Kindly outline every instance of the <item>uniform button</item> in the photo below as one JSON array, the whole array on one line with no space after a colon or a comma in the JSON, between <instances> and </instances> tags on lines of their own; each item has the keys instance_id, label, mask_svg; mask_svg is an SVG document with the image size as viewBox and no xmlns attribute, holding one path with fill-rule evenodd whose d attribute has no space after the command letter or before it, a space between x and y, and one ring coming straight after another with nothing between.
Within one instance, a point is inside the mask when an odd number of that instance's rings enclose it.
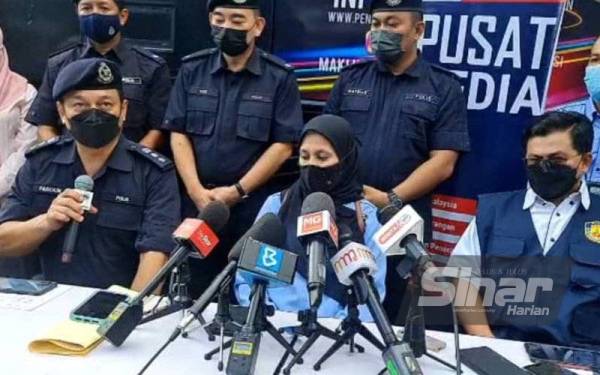
<instances>
[{"instance_id":1,"label":"uniform button","mask_svg":"<svg viewBox=\"0 0 600 375\"><path fill-rule=\"evenodd\" d=\"M597 168L594 170L599 171L600 171L600 168Z\"/></svg>"},{"instance_id":2,"label":"uniform button","mask_svg":"<svg viewBox=\"0 0 600 375\"><path fill-rule=\"evenodd\" d=\"M575 202L573 201L571 201L569 202L571 206L575 204Z\"/></svg>"},{"instance_id":3,"label":"uniform button","mask_svg":"<svg viewBox=\"0 0 600 375\"><path fill-rule=\"evenodd\" d=\"M556 216L559 217L562 215L559 213L557 213Z\"/></svg>"},{"instance_id":4,"label":"uniform button","mask_svg":"<svg viewBox=\"0 0 600 375\"><path fill-rule=\"evenodd\" d=\"M550 242L555 242L555 239L553 238L549 239L552 241Z\"/></svg>"}]
</instances>

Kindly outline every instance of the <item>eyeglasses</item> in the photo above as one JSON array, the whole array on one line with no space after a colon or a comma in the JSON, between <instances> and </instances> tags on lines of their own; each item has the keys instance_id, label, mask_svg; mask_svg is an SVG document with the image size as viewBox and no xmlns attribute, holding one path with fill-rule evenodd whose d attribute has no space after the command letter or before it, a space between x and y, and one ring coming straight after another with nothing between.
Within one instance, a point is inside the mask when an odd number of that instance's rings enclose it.
<instances>
[{"instance_id":1,"label":"eyeglasses","mask_svg":"<svg viewBox=\"0 0 600 375\"><path fill-rule=\"evenodd\" d=\"M534 157L527 157L523 159L525 163L529 166L537 165L544 162L544 164L561 165L566 165L572 158L583 157L579 154L568 158L560 156L554 156L546 158L538 157L532 156Z\"/></svg>"}]
</instances>

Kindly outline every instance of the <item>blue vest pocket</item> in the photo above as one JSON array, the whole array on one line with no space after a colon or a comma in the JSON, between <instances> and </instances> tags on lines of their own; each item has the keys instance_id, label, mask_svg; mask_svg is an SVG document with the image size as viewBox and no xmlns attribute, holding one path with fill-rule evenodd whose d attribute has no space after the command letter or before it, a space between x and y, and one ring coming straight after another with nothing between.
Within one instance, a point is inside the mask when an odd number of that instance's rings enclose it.
<instances>
[{"instance_id":1,"label":"blue vest pocket","mask_svg":"<svg viewBox=\"0 0 600 375\"><path fill-rule=\"evenodd\" d=\"M524 251L525 245L525 241L521 239L495 235L492 235L490 239L487 249L484 249L484 254L490 256L505 258L514 258L522 256Z\"/></svg>"},{"instance_id":2,"label":"blue vest pocket","mask_svg":"<svg viewBox=\"0 0 600 375\"><path fill-rule=\"evenodd\" d=\"M571 274L571 281L581 287L588 289L600 287L600 247L595 245L585 245L571 244L569 249L570 255L574 262Z\"/></svg>"}]
</instances>

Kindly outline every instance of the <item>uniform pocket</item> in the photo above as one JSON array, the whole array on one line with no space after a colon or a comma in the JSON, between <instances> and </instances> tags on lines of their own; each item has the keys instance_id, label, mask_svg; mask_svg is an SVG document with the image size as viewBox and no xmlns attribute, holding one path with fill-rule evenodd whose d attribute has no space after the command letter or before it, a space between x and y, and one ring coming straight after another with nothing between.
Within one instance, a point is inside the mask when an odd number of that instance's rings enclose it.
<instances>
[{"instance_id":1,"label":"uniform pocket","mask_svg":"<svg viewBox=\"0 0 600 375\"><path fill-rule=\"evenodd\" d=\"M134 195L128 194L101 193L98 198L98 210L97 225L108 229L127 231L138 231L141 227L143 212L142 200Z\"/></svg>"},{"instance_id":2,"label":"uniform pocket","mask_svg":"<svg viewBox=\"0 0 600 375\"><path fill-rule=\"evenodd\" d=\"M260 95L254 95L250 94L243 97L240 103L238 111L237 134L239 137L259 142L268 142L270 138L271 123L273 108L273 103L271 98Z\"/></svg>"},{"instance_id":3,"label":"uniform pocket","mask_svg":"<svg viewBox=\"0 0 600 375\"><path fill-rule=\"evenodd\" d=\"M404 100L401 105L402 121L402 130L401 132L403 136L420 142L427 146L428 137L427 135L429 126L431 127L435 119L437 110L437 106L429 102L412 100Z\"/></svg>"},{"instance_id":4,"label":"uniform pocket","mask_svg":"<svg viewBox=\"0 0 600 375\"><path fill-rule=\"evenodd\" d=\"M582 245L572 244L569 249L570 255L574 261L572 265L571 274L571 282L577 286L584 289L591 289L600 287L600 248L595 245L588 246Z\"/></svg>"},{"instance_id":5,"label":"uniform pocket","mask_svg":"<svg viewBox=\"0 0 600 375\"><path fill-rule=\"evenodd\" d=\"M342 117L346 118L351 124L354 130L355 134L363 134L369 125L368 120L368 112L371 107L372 98L371 95L350 95L346 94L343 98L340 109Z\"/></svg>"},{"instance_id":6,"label":"uniform pocket","mask_svg":"<svg viewBox=\"0 0 600 375\"><path fill-rule=\"evenodd\" d=\"M43 213L47 212L53 201L65 188L59 187L40 185L34 185L34 191L31 204L32 216L36 216Z\"/></svg>"},{"instance_id":7,"label":"uniform pocket","mask_svg":"<svg viewBox=\"0 0 600 375\"><path fill-rule=\"evenodd\" d=\"M138 84L123 84L123 91L124 97L128 102L128 110L126 122L126 127L141 127L145 125L146 117L147 116L146 107L144 104L144 93L143 86Z\"/></svg>"},{"instance_id":8,"label":"uniform pocket","mask_svg":"<svg viewBox=\"0 0 600 375\"><path fill-rule=\"evenodd\" d=\"M214 131L216 121L218 106L218 94L216 91L197 88L191 88L188 92L187 100L186 123L186 131L191 134L206 136L210 136Z\"/></svg>"}]
</instances>

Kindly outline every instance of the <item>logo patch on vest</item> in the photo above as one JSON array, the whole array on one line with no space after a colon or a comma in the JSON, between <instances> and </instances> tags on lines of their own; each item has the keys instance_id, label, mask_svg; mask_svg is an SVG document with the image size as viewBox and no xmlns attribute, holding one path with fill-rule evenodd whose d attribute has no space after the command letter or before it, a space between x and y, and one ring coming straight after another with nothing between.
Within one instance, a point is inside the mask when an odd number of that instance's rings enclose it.
<instances>
[{"instance_id":1,"label":"logo patch on vest","mask_svg":"<svg viewBox=\"0 0 600 375\"><path fill-rule=\"evenodd\" d=\"M589 222L585 223L585 234L588 240L595 243L600 243L600 221L595 221L593 222Z\"/></svg>"}]
</instances>

